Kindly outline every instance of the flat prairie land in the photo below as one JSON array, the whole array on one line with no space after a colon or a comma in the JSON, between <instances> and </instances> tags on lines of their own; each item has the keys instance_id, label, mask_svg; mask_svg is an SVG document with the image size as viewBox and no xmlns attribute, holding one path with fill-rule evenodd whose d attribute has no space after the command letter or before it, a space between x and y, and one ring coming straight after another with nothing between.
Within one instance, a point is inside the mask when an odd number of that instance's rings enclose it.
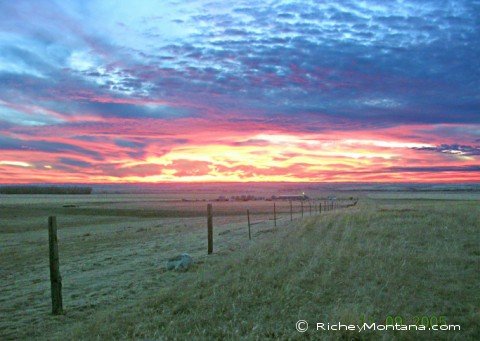
<instances>
[{"instance_id":1,"label":"flat prairie land","mask_svg":"<svg viewBox=\"0 0 480 341\"><path fill-rule=\"evenodd\" d=\"M219 339L309 338L316 339L443 339L480 339L480 194L476 192L462 193L380 192L362 194L356 206L320 214L306 204L301 218L299 202L294 203L294 220L290 221L289 202L277 202L277 227L273 225L273 201L214 202L214 254L206 255L206 201L181 201L178 195L163 197L156 195L0 195L0 339ZM383 323L388 316L402 318L406 325L427 316L430 321L441 318L448 324L461 325L461 331L315 331L316 323L360 324L364 321ZM51 316L48 252L47 218L50 214L57 216L60 260L65 316ZM195 265L186 272L165 271L166 259L185 252L195 259ZM311 328L300 334L294 326L298 320L307 320ZM246 208L251 211L252 240L248 239Z\"/></svg>"}]
</instances>

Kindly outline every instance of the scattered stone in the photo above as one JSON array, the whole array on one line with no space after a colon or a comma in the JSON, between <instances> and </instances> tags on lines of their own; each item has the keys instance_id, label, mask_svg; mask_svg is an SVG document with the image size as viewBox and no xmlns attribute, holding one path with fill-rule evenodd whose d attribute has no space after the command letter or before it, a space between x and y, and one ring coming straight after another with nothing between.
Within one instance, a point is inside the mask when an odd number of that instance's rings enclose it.
<instances>
[{"instance_id":1,"label":"scattered stone","mask_svg":"<svg viewBox=\"0 0 480 341\"><path fill-rule=\"evenodd\" d=\"M217 234L219 235L223 235L227 234L231 232L230 230L224 230L226 231L222 231Z\"/></svg>"},{"instance_id":2,"label":"scattered stone","mask_svg":"<svg viewBox=\"0 0 480 341\"><path fill-rule=\"evenodd\" d=\"M66 204L61 207L68 208L73 208L78 207L76 205L72 204Z\"/></svg>"},{"instance_id":3,"label":"scattered stone","mask_svg":"<svg viewBox=\"0 0 480 341\"><path fill-rule=\"evenodd\" d=\"M171 258L167 260L167 270L171 270L184 271L188 270L193 264L193 259L189 254L185 253L181 254L181 255Z\"/></svg>"}]
</instances>

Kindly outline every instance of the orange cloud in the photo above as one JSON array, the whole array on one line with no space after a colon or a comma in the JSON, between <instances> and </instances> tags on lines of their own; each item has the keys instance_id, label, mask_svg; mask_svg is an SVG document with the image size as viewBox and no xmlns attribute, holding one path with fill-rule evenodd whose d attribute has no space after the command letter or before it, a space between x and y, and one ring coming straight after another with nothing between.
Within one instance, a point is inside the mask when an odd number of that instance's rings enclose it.
<instances>
[{"instance_id":1,"label":"orange cloud","mask_svg":"<svg viewBox=\"0 0 480 341\"><path fill-rule=\"evenodd\" d=\"M433 139L428 131L439 127L419 126L402 126L380 130L364 130L346 131L335 129L326 129L319 134L265 124L251 126L245 123L233 124L227 120L218 120L213 132L208 128L213 123L202 119L153 120L139 121L124 119L111 120L109 126L105 123L68 124L55 130L51 127L32 127L27 131L10 131L3 143L7 146L2 152L0 163L0 183L52 182L81 182L88 183L111 182L182 182L241 181L332 181L336 182L377 181L400 182L411 181L460 182L480 180L480 173L475 168L479 163L476 147L460 146L469 153L452 151L442 152L441 143L455 149L455 136Z\"/></svg>"}]
</instances>

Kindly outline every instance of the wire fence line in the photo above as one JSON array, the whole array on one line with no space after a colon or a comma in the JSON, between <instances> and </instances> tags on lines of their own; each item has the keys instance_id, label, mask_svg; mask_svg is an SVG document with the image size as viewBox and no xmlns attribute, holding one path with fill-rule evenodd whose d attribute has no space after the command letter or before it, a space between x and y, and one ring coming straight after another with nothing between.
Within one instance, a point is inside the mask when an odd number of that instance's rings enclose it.
<instances>
[{"instance_id":1,"label":"wire fence line","mask_svg":"<svg viewBox=\"0 0 480 341\"><path fill-rule=\"evenodd\" d=\"M295 206L292 200L273 201L272 209L267 219L257 220L252 220L251 217L256 214L261 215L265 214L265 211L256 213L249 208L246 209L246 222L248 229L248 236L251 241L251 226L263 224L272 221L275 228L278 221L284 221L290 219L290 221L307 216L317 215L328 212L355 206L359 199L349 198L351 199L317 199L299 200ZM213 230L213 224L210 223L213 221L213 207L211 203L207 204L208 235L210 236ZM285 204L288 203L289 210L287 211L278 210L278 202ZM213 253L213 241L208 238L208 254Z\"/></svg>"},{"instance_id":2,"label":"wire fence line","mask_svg":"<svg viewBox=\"0 0 480 341\"><path fill-rule=\"evenodd\" d=\"M252 211L252 207L247 208L245 212L245 222L248 229L248 239L252 240L252 235L251 226L269 223L273 222L273 227L276 228L279 221L285 221L317 215L357 205L358 199L351 198L349 199L312 199L295 201L291 200L287 201L283 200L272 200L272 205L270 210L265 211L265 207L261 211L257 208ZM56 216L49 216L48 221L49 259L52 307L52 314L57 315L64 314L62 298L62 278L60 274L57 231L57 223ZM212 254L214 249L213 244L213 218L214 212L212 203L207 203L207 255ZM267 215L267 218L259 220L254 220L250 218ZM240 211L236 211L239 217L244 216Z\"/></svg>"},{"instance_id":3,"label":"wire fence line","mask_svg":"<svg viewBox=\"0 0 480 341\"><path fill-rule=\"evenodd\" d=\"M272 214L268 220L281 220L290 218L291 221L295 218L320 214L323 212L335 211L344 208L350 207L356 205L358 201L357 199L347 199L349 200L333 201L329 202L325 201L307 201L293 206L293 202L290 202L290 209L286 211L279 211L278 206L274 205L272 209ZM266 220L261 220L250 223L253 225L268 221ZM249 208L250 213L256 213ZM262 214L263 212L258 213Z\"/></svg>"}]
</instances>

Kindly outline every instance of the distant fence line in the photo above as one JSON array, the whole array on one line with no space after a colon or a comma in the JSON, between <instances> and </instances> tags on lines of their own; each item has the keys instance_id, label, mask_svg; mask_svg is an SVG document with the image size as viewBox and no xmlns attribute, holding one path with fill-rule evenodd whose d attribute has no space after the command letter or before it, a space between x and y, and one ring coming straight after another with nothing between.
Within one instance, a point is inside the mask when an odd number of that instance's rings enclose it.
<instances>
[{"instance_id":1,"label":"distant fence line","mask_svg":"<svg viewBox=\"0 0 480 341\"><path fill-rule=\"evenodd\" d=\"M251 220L252 213L248 207L246 211L248 234L248 239L252 240L252 234L251 230L252 226L265 223L273 219L273 225L276 229L278 220L284 220L289 217L278 218L280 214L290 215L290 221L293 221L294 214L296 215L300 214L302 219L308 210L309 216L310 216L324 212L334 211L343 208L351 207L356 205L358 201L358 198L352 199L344 199L340 200L334 199L327 199L323 200L319 199L312 199L300 200L300 210L298 211L294 210L293 200L288 200L290 210L288 211L279 212L277 208L276 201L273 201L273 205L272 210L273 218L266 220L266 219L254 221ZM210 202L207 206L207 229L208 231L207 254L213 254L213 207ZM278 200L282 202L286 200Z\"/></svg>"}]
</instances>

